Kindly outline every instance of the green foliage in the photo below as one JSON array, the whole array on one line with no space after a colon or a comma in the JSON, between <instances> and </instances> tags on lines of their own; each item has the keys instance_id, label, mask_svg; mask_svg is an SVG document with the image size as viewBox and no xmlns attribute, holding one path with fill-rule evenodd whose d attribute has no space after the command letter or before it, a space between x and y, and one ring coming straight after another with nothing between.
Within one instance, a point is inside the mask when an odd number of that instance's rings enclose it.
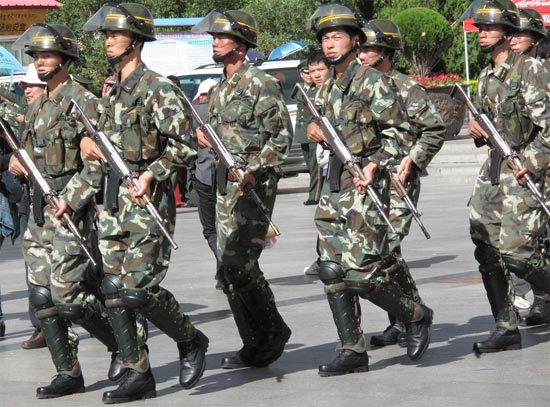
<instances>
[{"instance_id":1,"label":"green foliage","mask_svg":"<svg viewBox=\"0 0 550 407\"><path fill-rule=\"evenodd\" d=\"M452 31L449 23L442 15L435 11L424 7L414 7L400 12L394 17L394 21L400 28L404 44L404 55L409 61L415 73L421 76L428 75L441 59L444 51L451 43L452 39Z\"/></svg>"}]
</instances>

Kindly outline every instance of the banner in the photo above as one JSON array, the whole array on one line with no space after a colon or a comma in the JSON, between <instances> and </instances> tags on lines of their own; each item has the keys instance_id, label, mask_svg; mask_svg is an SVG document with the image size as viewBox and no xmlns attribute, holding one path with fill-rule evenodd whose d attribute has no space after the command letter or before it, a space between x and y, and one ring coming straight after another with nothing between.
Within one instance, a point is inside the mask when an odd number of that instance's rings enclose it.
<instances>
[{"instance_id":1,"label":"banner","mask_svg":"<svg viewBox=\"0 0 550 407\"><path fill-rule=\"evenodd\" d=\"M6 9L2 8L0 15L0 35L21 35L31 24L44 22L45 16L47 9Z\"/></svg>"}]
</instances>

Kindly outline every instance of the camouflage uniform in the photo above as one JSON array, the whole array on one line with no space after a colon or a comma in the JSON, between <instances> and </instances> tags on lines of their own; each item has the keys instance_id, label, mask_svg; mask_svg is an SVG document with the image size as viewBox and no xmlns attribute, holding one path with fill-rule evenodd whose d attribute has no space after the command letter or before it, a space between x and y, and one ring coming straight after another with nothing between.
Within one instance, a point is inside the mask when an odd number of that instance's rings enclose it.
<instances>
[{"instance_id":1,"label":"camouflage uniform","mask_svg":"<svg viewBox=\"0 0 550 407\"><path fill-rule=\"evenodd\" d=\"M25 115L26 109L26 101L25 104L25 108L19 105L11 102L0 101L0 116L6 120L15 134L18 131L20 124L16 119L16 115Z\"/></svg>"},{"instance_id":2,"label":"camouflage uniform","mask_svg":"<svg viewBox=\"0 0 550 407\"><path fill-rule=\"evenodd\" d=\"M401 290L388 276L396 267L385 259L389 256L387 226L368 195L361 195L353 185L352 177L340 164L334 155L329 163L329 182L325 183L315 218L320 238L321 264L320 277L324 284L343 349L350 349L357 353L365 353L366 346L360 324L360 308L357 294L344 289L359 287L360 295L389 312L407 324L423 319L423 309L403 294ZM368 67L362 67L354 60L340 78L327 81L320 91L319 96L326 106L326 116L340 131L351 153L360 158L363 166L369 161L378 164L378 191L384 203L389 205L389 174L381 168L403 154L398 142L399 132L411 132L411 127L391 87L380 72Z\"/></svg>"},{"instance_id":3,"label":"camouflage uniform","mask_svg":"<svg viewBox=\"0 0 550 407\"><path fill-rule=\"evenodd\" d=\"M99 246L102 254L105 276L101 288L106 297L107 310L115 331L125 366L140 372L148 372L149 365L146 353L138 342L135 323L135 312L142 314L179 344L192 340L198 332L185 315L180 312L178 302L170 292L160 286L167 272L170 258L171 246L145 208L141 208L132 201L128 189L111 173L107 173L107 188L104 204L106 209L99 214ZM178 165L189 165L196 156L196 150L190 132L191 119L171 81L148 69L144 64L140 64L121 84L118 79L99 104L99 128L103 130L130 169L137 172L150 171L155 177L152 187L152 200L162 217L168 220L167 230L173 235L175 224L175 203L170 175Z\"/></svg>"},{"instance_id":4,"label":"camouflage uniform","mask_svg":"<svg viewBox=\"0 0 550 407\"><path fill-rule=\"evenodd\" d=\"M503 328L509 331L516 331L519 323L513 304L514 291L509 272L514 273L546 293L550 293L550 264L541 254L535 240L543 232L544 213L527 188L520 185L513 175L509 166L503 163L498 173L500 180L496 185L490 178L491 153L482 167L476 180L469 204L470 212L470 235L476 247L475 255L495 320L498 328ZM541 63L531 58L510 53L504 63L495 70L490 65L481 72L474 102L491 119L505 141L520 154L525 166L534 177L539 188L544 189L544 173L550 157L550 123L548 119L550 104L547 91L548 77Z\"/></svg>"},{"instance_id":5,"label":"camouflage uniform","mask_svg":"<svg viewBox=\"0 0 550 407\"><path fill-rule=\"evenodd\" d=\"M67 329L67 319L78 323L106 345L112 353L117 349L112 330L107 320L101 313L101 304L94 293L96 287L93 281L97 271L92 271L88 259L82 251L79 243L69 230L54 218L51 207L45 203L38 187L33 186L31 193L32 197L31 214L22 242L24 258L29 267L29 281L31 285L30 301L36 310L36 316L40 320L53 361L58 373L78 378L81 373L76 354L69 345ZM60 103L65 95L76 100L90 116L94 123L97 113L97 100L92 94L68 79L54 95L45 93L34 103L25 118L27 125L21 136L22 144L52 188L65 199L74 212L73 221L87 241L94 241L93 218L94 210L82 190L78 191L73 188L100 168L95 164L83 166L80 154L79 143L84 130L66 117ZM87 191L93 193L93 187Z\"/></svg>"},{"instance_id":6,"label":"camouflage uniform","mask_svg":"<svg viewBox=\"0 0 550 407\"><path fill-rule=\"evenodd\" d=\"M245 363L258 366L269 364L271 339L277 336L285 337L284 344L291 334L277 310L273 294L258 263L264 245L268 224L261 212L250 197L242 195L235 181L226 181L226 169L217 163L218 187L216 210L216 223L218 242L218 257L223 266L224 275L220 277L244 345L240 355ZM288 153L292 139L292 126L279 83L270 76L246 62L229 78L224 76L210 98L209 119L228 150L256 179L255 190L268 209L273 210L277 189L277 179L273 168L282 162Z\"/></svg>"}]
</instances>

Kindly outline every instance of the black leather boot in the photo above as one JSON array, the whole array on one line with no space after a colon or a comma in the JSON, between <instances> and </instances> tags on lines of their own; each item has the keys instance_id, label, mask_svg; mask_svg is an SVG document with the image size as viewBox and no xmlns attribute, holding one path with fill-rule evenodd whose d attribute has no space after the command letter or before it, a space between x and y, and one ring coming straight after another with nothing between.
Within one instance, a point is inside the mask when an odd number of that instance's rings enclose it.
<instances>
[{"instance_id":1,"label":"black leather boot","mask_svg":"<svg viewBox=\"0 0 550 407\"><path fill-rule=\"evenodd\" d=\"M534 302L525 321L527 326L533 326L545 324L550 323L550 302L543 299L539 297L535 296Z\"/></svg>"},{"instance_id":2,"label":"black leather boot","mask_svg":"<svg viewBox=\"0 0 550 407\"><path fill-rule=\"evenodd\" d=\"M36 393L37 398L42 399L55 398L77 393L85 393L84 381L82 375L74 377L64 374L57 374L48 387L46 386L37 388Z\"/></svg>"},{"instance_id":3,"label":"black leather boot","mask_svg":"<svg viewBox=\"0 0 550 407\"><path fill-rule=\"evenodd\" d=\"M509 350L521 349L521 335L518 329L510 331L502 327L497 327L497 329L491 333L488 339L484 341L475 343L473 347L474 352L479 353L490 353Z\"/></svg>"},{"instance_id":4,"label":"black leather boot","mask_svg":"<svg viewBox=\"0 0 550 407\"><path fill-rule=\"evenodd\" d=\"M407 354L410 359L414 361L420 359L427 349L429 345L431 337L431 328L433 316L433 311L425 305L419 305L423 308L424 314L421 320L409 324L407 331Z\"/></svg>"},{"instance_id":5,"label":"black leather boot","mask_svg":"<svg viewBox=\"0 0 550 407\"><path fill-rule=\"evenodd\" d=\"M110 381L117 382L122 378L127 369L123 366L123 362L121 358L120 353L116 352L111 352L111 361L108 373L108 377Z\"/></svg>"},{"instance_id":6,"label":"black leather boot","mask_svg":"<svg viewBox=\"0 0 550 407\"><path fill-rule=\"evenodd\" d=\"M246 345L237 352L232 356L222 358L221 367L223 369L235 369L254 366L254 359L257 352L257 347L252 348Z\"/></svg>"},{"instance_id":7,"label":"black leather boot","mask_svg":"<svg viewBox=\"0 0 550 407\"><path fill-rule=\"evenodd\" d=\"M381 335L376 335L371 337L370 344L374 346L383 346L396 344L398 342L398 338L402 331L390 324L384 331Z\"/></svg>"},{"instance_id":8,"label":"black leather boot","mask_svg":"<svg viewBox=\"0 0 550 407\"><path fill-rule=\"evenodd\" d=\"M194 338L190 341L177 343L180 355L180 370L179 381L181 386L186 389L193 388L203 374L206 366L205 355L208 348L209 340L201 331L197 330Z\"/></svg>"},{"instance_id":9,"label":"black leather boot","mask_svg":"<svg viewBox=\"0 0 550 407\"><path fill-rule=\"evenodd\" d=\"M132 369L128 369L127 373L123 377L117 389L110 391L104 392L102 401L107 404L130 402L135 400L146 399L156 397L156 384L154 378L150 369L149 369L144 373L140 373Z\"/></svg>"},{"instance_id":10,"label":"black leather boot","mask_svg":"<svg viewBox=\"0 0 550 407\"><path fill-rule=\"evenodd\" d=\"M319 376L325 377L349 374L349 373L366 372L369 370L369 362L367 352L357 353L352 350L346 349L342 349L333 361L329 364L319 366L318 371Z\"/></svg>"}]
</instances>

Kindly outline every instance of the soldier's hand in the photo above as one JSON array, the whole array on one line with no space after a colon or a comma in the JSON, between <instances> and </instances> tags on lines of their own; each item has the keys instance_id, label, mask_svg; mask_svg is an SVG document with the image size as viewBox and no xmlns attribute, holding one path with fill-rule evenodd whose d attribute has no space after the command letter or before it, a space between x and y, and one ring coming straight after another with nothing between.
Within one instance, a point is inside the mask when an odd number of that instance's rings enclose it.
<instances>
[{"instance_id":1,"label":"soldier's hand","mask_svg":"<svg viewBox=\"0 0 550 407\"><path fill-rule=\"evenodd\" d=\"M201 148L210 148L212 147L210 143L208 141L203 131L199 128L196 129L196 130L198 145Z\"/></svg>"},{"instance_id":2,"label":"soldier's hand","mask_svg":"<svg viewBox=\"0 0 550 407\"><path fill-rule=\"evenodd\" d=\"M469 122L468 125L468 135L474 139L488 139L489 137L479 124L473 117Z\"/></svg>"},{"instance_id":3,"label":"soldier's hand","mask_svg":"<svg viewBox=\"0 0 550 407\"><path fill-rule=\"evenodd\" d=\"M139 176L138 180L139 187L137 190L134 188L130 188L130 193L132 201L141 207L143 205L143 201L142 197L145 195L151 197L151 191L150 186L154 179L154 175L149 171L143 171Z\"/></svg>"},{"instance_id":4,"label":"soldier's hand","mask_svg":"<svg viewBox=\"0 0 550 407\"><path fill-rule=\"evenodd\" d=\"M65 200L61 198L58 198L58 210L52 209L52 211L57 219L62 220L63 215L66 213L71 217L72 211L71 209Z\"/></svg>"},{"instance_id":5,"label":"soldier's hand","mask_svg":"<svg viewBox=\"0 0 550 407\"><path fill-rule=\"evenodd\" d=\"M397 174L402 184L405 185L410 175L413 173L414 169L414 163L410 157L406 155L402 160L397 170Z\"/></svg>"},{"instance_id":6,"label":"soldier's hand","mask_svg":"<svg viewBox=\"0 0 550 407\"><path fill-rule=\"evenodd\" d=\"M242 180L238 183L238 186L241 192L245 193L246 191L245 189L247 184L251 184L251 188L254 188L256 184L256 180L254 176L246 170L243 174Z\"/></svg>"},{"instance_id":7,"label":"soldier's hand","mask_svg":"<svg viewBox=\"0 0 550 407\"><path fill-rule=\"evenodd\" d=\"M514 176L520 184L521 185L526 185L527 181L525 177L525 176L528 172L527 168L523 167L521 169L512 171Z\"/></svg>"},{"instance_id":8,"label":"soldier's hand","mask_svg":"<svg viewBox=\"0 0 550 407\"><path fill-rule=\"evenodd\" d=\"M375 175L378 169L378 165L370 161L362 170L365 179L364 181L357 177L353 177L353 182L355 186L358 190L360 194L365 194L368 186L374 183Z\"/></svg>"},{"instance_id":9,"label":"soldier's hand","mask_svg":"<svg viewBox=\"0 0 550 407\"><path fill-rule=\"evenodd\" d=\"M328 142L324 134L318 124L314 122L308 124L306 131L307 133L307 137L310 141L318 143L322 142L327 143L329 143Z\"/></svg>"},{"instance_id":10,"label":"soldier's hand","mask_svg":"<svg viewBox=\"0 0 550 407\"><path fill-rule=\"evenodd\" d=\"M25 168L14 154L12 154L9 161L8 170L11 173L15 176L28 176L28 173Z\"/></svg>"},{"instance_id":11,"label":"soldier's hand","mask_svg":"<svg viewBox=\"0 0 550 407\"><path fill-rule=\"evenodd\" d=\"M89 161L100 160L105 161L105 158L99 149L94 141L89 137L83 137L80 143L80 147L82 158Z\"/></svg>"}]
</instances>

